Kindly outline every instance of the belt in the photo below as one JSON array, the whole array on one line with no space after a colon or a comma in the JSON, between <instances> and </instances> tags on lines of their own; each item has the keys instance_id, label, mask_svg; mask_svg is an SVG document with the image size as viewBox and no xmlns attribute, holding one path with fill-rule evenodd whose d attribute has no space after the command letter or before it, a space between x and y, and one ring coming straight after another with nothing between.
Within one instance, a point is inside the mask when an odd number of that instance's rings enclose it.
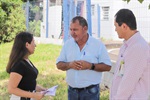
<instances>
[{"instance_id":1,"label":"belt","mask_svg":"<svg viewBox=\"0 0 150 100\"><path fill-rule=\"evenodd\" d=\"M79 91L91 89L92 88L99 85L100 84L95 84L97 85L91 85L87 87L81 88L74 88L70 86L68 87L72 90Z\"/></svg>"},{"instance_id":2,"label":"belt","mask_svg":"<svg viewBox=\"0 0 150 100\"><path fill-rule=\"evenodd\" d=\"M31 100L31 98L21 97L20 100ZM36 90L29 90L29 92L36 92Z\"/></svg>"},{"instance_id":3,"label":"belt","mask_svg":"<svg viewBox=\"0 0 150 100\"><path fill-rule=\"evenodd\" d=\"M21 97L20 100L30 100L30 98Z\"/></svg>"}]
</instances>

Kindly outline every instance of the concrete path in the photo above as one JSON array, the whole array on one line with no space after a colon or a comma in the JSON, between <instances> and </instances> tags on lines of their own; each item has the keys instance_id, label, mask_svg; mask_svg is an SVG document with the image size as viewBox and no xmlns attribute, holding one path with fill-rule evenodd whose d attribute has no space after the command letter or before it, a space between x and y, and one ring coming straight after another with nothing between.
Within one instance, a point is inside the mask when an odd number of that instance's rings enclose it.
<instances>
[{"instance_id":1,"label":"concrete path","mask_svg":"<svg viewBox=\"0 0 150 100\"><path fill-rule=\"evenodd\" d=\"M108 72L103 72L102 77L101 88L108 88L108 90L111 86L111 82L113 77L114 72L117 59L117 58L119 51L120 48L122 44L122 42L118 41L108 41L103 43L105 44L108 51L109 55L110 58L112 63L112 67L110 71Z\"/></svg>"}]
</instances>

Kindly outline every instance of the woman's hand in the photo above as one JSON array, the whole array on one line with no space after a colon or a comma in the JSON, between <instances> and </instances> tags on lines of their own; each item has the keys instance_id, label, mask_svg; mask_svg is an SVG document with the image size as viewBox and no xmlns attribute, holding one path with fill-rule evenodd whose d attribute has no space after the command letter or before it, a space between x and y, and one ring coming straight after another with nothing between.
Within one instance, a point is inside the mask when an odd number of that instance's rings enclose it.
<instances>
[{"instance_id":1,"label":"woman's hand","mask_svg":"<svg viewBox=\"0 0 150 100\"><path fill-rule=\"evenodd\" d=\"M41 100L44 96L44 93L36 92L35 91L34 96L33 98L37 100Z\"/></svg>"},{"instance_id":2,"label":"woman's hand","mask_svg":"<svg viewBox=\"0 0 150 100\"><path fill-rule=\"evenodd\" d=\"M37 92L46 91L47 89L39 85L38 86L37 84L36 89Z\"/></svg>"}]
</instances>

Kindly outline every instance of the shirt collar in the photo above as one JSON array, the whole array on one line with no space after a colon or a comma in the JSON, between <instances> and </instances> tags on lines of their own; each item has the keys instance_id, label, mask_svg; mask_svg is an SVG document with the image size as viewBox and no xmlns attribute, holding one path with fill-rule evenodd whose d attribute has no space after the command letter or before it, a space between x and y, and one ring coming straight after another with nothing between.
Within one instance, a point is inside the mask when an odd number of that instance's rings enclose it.
<instances>
[{"instance_id":1,"label":"shirt collar","mask_svg":"<svg viewBox=\"0 0 150 100\"><path fill-rule=\"evenodd\" d=\"M89 37L88 38L87 42L84 44L87 45L89 44L92 37L93 36L91 36L87 33ZM72 38L73 39L75 44L77 44L77 42Z\"/></svg>"},{"instance_id":2,"label":"shirt collar","mask_svg":"<svg viewBox=\"0 0 150 100\"><path fill-rule=\"evenodd\" d=\"M87 41L86 44L87 45L90 43L91 37L88 33L89 36Z\"/></svg>"},{"instance_id":3,"label":"shirt collar","mask_svg":"<svg viewBox=\"0 0 150 100\"><path fill-rule=\"evenodd\" d=\"M134 41L135 43L138 38L140 34L140 32L138 30L136 33L127 40L125 40L123 41L125 46L130 46Z\"/></svg>"}]
</instances>

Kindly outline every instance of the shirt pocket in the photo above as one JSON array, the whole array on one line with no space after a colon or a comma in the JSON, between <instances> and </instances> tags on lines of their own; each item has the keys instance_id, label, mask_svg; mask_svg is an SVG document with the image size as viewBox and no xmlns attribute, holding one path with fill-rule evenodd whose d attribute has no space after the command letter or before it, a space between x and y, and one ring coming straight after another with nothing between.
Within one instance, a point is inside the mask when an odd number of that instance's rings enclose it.
<instances>
[{"instance_id":1,"label":"shirt pocket","mask_svg":"<svg viewBox=\"0 0 150 100\"><path fill-rule=\"evenodd\" d=\"M84 56L80 59L83 60L84 60L88 62L94 63L98 63L98 60L95 55L88 52L85 52Z\"/></svg>"}]
</instances>

